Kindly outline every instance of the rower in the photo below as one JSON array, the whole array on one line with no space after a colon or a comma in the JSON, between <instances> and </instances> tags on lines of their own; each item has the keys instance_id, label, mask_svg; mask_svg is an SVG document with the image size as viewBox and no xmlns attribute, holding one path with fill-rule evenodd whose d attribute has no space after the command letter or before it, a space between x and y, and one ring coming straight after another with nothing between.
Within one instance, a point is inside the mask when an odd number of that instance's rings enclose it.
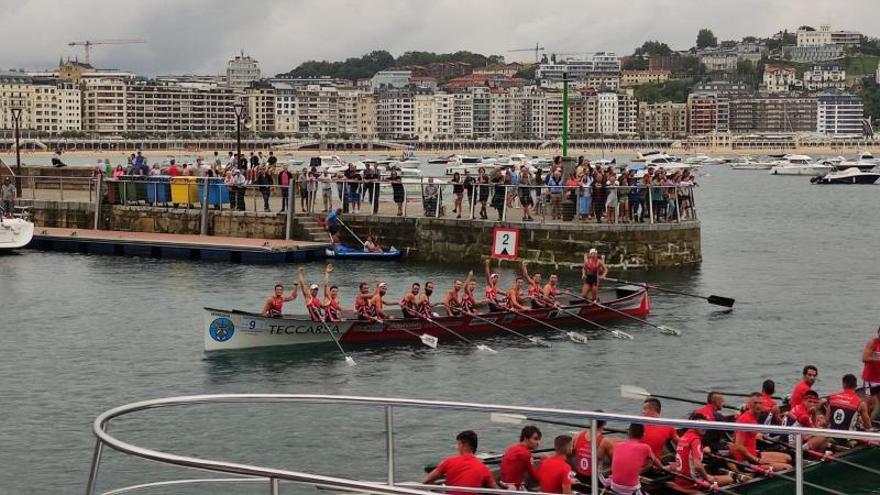
<instances>
[{"instance_id":1,"label":"rower","mask_svg":"<svg viewBox=\"0 0 880 495\"><path fill-rule=\"evenodd\" d=\"M664 459L664 447L671 442L673 446L678 440L678 436L674 428L669 426L661 425L646 424L644 427L644 433L641 442L650 446L653 453L658 459ZM649 397L643 403L642 415L646 417L659 418L661 410L661 402L657 398Z\"/></svg>"},{"instance_id":2,"label":"rower","mask_svg":"<svg viewBox=\"0 0 880 495\"><path fill-rule=\"evenodd\" d=\"M359 292L355 298L354 305L354 309L357 314L359 319L364 320L374 320L378 319L373 301L375 297L379 292L379 287L380 283L378 282L374 292L369 292L369 286L365 281L359 285Z\"/></svg>"},{"instance_id":3,"label":"rower","mask_svg":"<svg viewBox=\"0 0 880 495\"><path fill-rule=\"evenodd\" d=\"M818 370L816 366L812 365L807 365L802 370L803 379L795 385L791 394L789 401L790 408L797 405L801 402L803 395L806 391L811 389L817 378L818 374Z\"/></svg>"},{"instance_id":4,"label":"rower","mask_svg":"<svg viewBox=\"0 0 880 495\"><path fill-rule=\"evenodd\" d=\"M842 377L843 390L829 396L828 401L828 424L830 429L839 430L854 430L858 429L871 430L872 424L868 412L867 403L856 393L857 379L853 374L847 374Z\"/></svg>"},{"instance_id":5,"label":"rower","mask_svg":"<svg viewBox=\"0 0 880 495\"><path fill-rule=\"evenodd\" d=\"M323 304L325 320L332 322L337 322L342 320L342 311L351 311L349 308L344 308L339 304L338 295L338 286L329 284L329 275L333 270L332 264L327 264L323 281L323 287L325 299Z\"/></svg>"},{"instance_id":6,"label":"rower","mask_svg":"<svg viewBox=\"0 0 880 495\"><path fill-rule=\"evenodd\" d=\"M584 282L581 293L581 296L586 299L589 297L594 302L598 302L598 296L599 282L607 276L608 272L608 267L599 257L598 252L595 248L591 248L586 256L584 256L584 262L582 268L582 278Z\"/></svg>"},{"instance_id":7,"label":"rower","mask_svg":"<svg viewBox=\"0 0 880 495\"><path fill-rule=\"evenodd\" d=\"M880 400L880 326L878 326L877 333L875 337L868 341L863 350L862 359L864 364L863 368L862 377L865 387L870 389L870 399L868 403L869 412L872 418L877 417L880 412L878 405Z\"/></svg>"},{"instance_id":8,"label":"rower","mask_svg":"<svg viewBox=\"0 0 880 495\"><path fill-rule=\"evenodd\" d=\"M294 282L292 290L288 296L283 296L284 288L282 284L276 284L274 287L274 294L268 298L264 305L262 312L262 316L267 317L280 317L283 313L283 304L286 302L290 302L295 300L297 296L298 282Z\"/></svg>"},{"instance_id":9,"label":"rower","mask_svg":"<svg viewBox=\"0 0 880 495\"><path fill-rule=\"evenodd\" d=\"M528 285L528 297L531 301L531 305L533 309L542 309L547 307L543 300L542 277L540 272L530 276L527 268L528 262L523 260L522 265L522 275Z\"/></svg>"},{"instance_id":10,"label":"rower","mask_svg":"<svg viewBox=\"0 0 880 495\"><path fill-rule=\"evenodd\" d=\"M418 318L417 309L419 301L418 297L422 288L419 283L413 283L411 287L411 292L406 294L400 302L401 309L404 318Z\"/></svg>"},{"instance_id":11,"label":"rower","mask_svg":"<svg viewBox=\"0 0 880 495\"><path fill-rule=\"evenodd\" d=\"M471 271L468 276L468 278L464 284L461 299L461 311L466 314L470 314L474 312L475 306L477 303L475 296L476 282L473 277L473 272Z\"/></svg>"},{"instance_id":12,"label":"rower","mask_svg":"<svg viewBox=\"0 0 880 495\"><path fill-rule=\"evenodd\" d=\"M721 413L725 403L724 396L720 393L711 391L707 394L706 405L692 412L703 415L707 421L723 421L725 420Z\"/></svg>"},{"instance_id":13,"label":"rower","mask_svg":"<svg viewBox=\"0 0 880 495\"><path fill-rule=\"evenodd\" d=\"M304 270L301 266L298 271L299 279L299 287L301 288L304 298L309 316L312 321L325 321L325 317L323 304L318 295L319 287L317 284L312 284L306 289L307 285L304 278Z\"/></svg>"},{"instance_id":14,"label":"rower","mask_svg":"<svg viewBox=\"0 0 880 495\"><path fill-rule=\"evenodd\" d=\"M676 462L672 464L673 470L682 475L674 477L673 482L678 490L695 495L702 493L701 487L688 478L701 479L713 485L722 486L733 483L733 477L725 475L710 475L703 463L703 451L702 438L707 430L693 428L688 430L678 440L676 446ZM708 420L701 413L692 413L688 419L694 421Z\"/></svg>"},{"instance_id":15,"label":"rower","mask_svg":"<svg viewBox=\"0 0 880 495\"><path fill-rule=\"evenodd\" d=\"M613 454L610 489L615 495L634 495L642 493L640 479L641 472L653 466L662 470L662 463L653 453L650 447L641 441L644 433L644 428L642 424L633 423L628 428L628 439L615 445Z\"/></svg>"},{"instance_id":16,"label":"rower","mask_svg":"<svg viewBox=\"0 0 880 495\"><path fill-rule=\"evenodd\" d=\"M791 457L787 454L779 452L758 452L757 445L758 433L749 431L736 431L734 435L734 442L731 447L731 452L735 460L764 466L776 471L791 469ZM746 402L746 411L739 416L736 422L742 424L758 424L758 415L761 410L761 394L756 392L750 395Z\"/></svg>"},{"instance_id":17,"label":"rower","mask_svg":"<svg viewBox=\"0 0 880 495\"><path fill-rule=\"evenodd\" d=\"M574 439L574 450L573 448L575 474L576 478L583 484L589 486L591 483L592 454L591 437L591 430L584 430L577 434ZM597 462L599 483L603 485L602 466L607 465L607 461L611 461L614 445L610 439L604 437L604 429L606 422L603 420L596 420L597 428Z\"/></svg>"},{"instance_id":18,"label":"rower","mask_svg":"<svg viewBox=\"0 0 880 495\"><path fill-rule=\"evenodd\" d=\"M773 396L775 393L775 381L768 379L762 383L761 402L761 413L759 420L764 424L778 424L778 420L780 415L780 409Z\"/></svg>"},{"instance_id":19,"label":"rower","mask_svg":"<svg viewBox=\"0 0 880 495\"><path fill-rule=\"evenodd\" d=\"M571 452L572 444L572 437L568 435L559 435L554 440L554 455L543 458L538 467L537 472L537 478L539 482L539 489L541 493L564 494L572 494L572 483L574 474L567 460Z\"/></svg>"},{"instance_id":20,"label":"rower","mask_svg":"<svg viewBox=\"0 0 880 495\"><path fill-rule=\"evenodd\" d=\"M508 447L502 458L500 466L500 479L503 485L523 492L526 488L526 474L533 482L538 480L534 467L532 452L539 448L542 434L539 428L533 425L527 425L521 430L519 442Z\"/></svg>"},{"instance_id":21,"label":"rower","mask_svg":"<svg viewBox=\"0 0 880 495\"><path fill-rule=\"evenodd\" d=\"M453 283L452 288L447 293L442 304L446 309L448 316L462 316L462 303L460 294L464 286L469 284L474 272L470 271L464 283L457 279Z\"/></svg>"},{"instance_id":22,"label":"rower","mask_svg":"<svg viewBox=\"0 0 880 495\"><path fill-rule=\"evenodd\" d=\"M490 471L475 455L478 443L478 436L474 431L468 430L458 434L456 438L458 455L446 458L440 465L429 473L423 480L423 484L430 484L445 476L445 485L452 486L474 488L484 488L499 489ZM464 492L451 490L446 492L451 495L473 495L469 492Z\"/></svg>"},{"instance_id":23,"label":"rower","mask_svg":"<svg viewBox=\"0 0 880 495\"><path fill-rule=\"evenodd\" d=\"M517 311L523 311L528 309L521 302L521 292L524 281L522 277L517 277L513 285L508 290L503 297L506 299L506 304L508 308Z\"/></svg>"},{"instance_id":24,"label":"rower","mask_svg":"<svg viewBox=\"0 0 880 495\"><path fill-rule=\"evenodd\" d=\"M398 305L400 303L385 301L383 298L387 291L387 284L383 282L380 282L377 287L377 294L372 297L372 305L378 318L382 320L391 319L394 317L384 312L384 306Z\"/></svg>"},{"instance_id":25,"label":"rower","mask_svg":"<svg viewBox=\"0 0 880 495\"><path fill-rule=\"evenodd\" d=\"M488 258L485 262L486 289L485 293L488 306L490 312L505 312L508 308L506 297L500 293L498 286L499 277L497 273L490 273L490 261Z\"/></svg>"},{"instance_id":26,"label":"rower","mask_svg":"<svg viewBox=\"0 0 880 495\"><path fill-rule=\"evenodd\" d=\"M431 318L435 316L430 298L433 292L434 286L433 281L427 281L425 284L423 293L416 298L416 304L415 308L419 316L423 318Z\"/></svg>"},{"instance_id":27,"label":"rower","mask_svg":"<svg viewBox=\"0 0 880 495\"><path fill-rule=\"evenodd\" d=\"M558 276L555 274L551 274L548 279L548 283L543 286L541 294L544 302L550 307L558 307L561 305L556 301L556 297L561 293L558 288Z\"/></svg>"},{"instance_id":28,"label":"rower","mask_svg":"<svg viewBox=\"0 0 880 495\"><path fill-rule=\"evenodd\" d=\"M807 428L821 428L825 427L824 417L820 419L818 412L818 408L821 403L820 398L817 392L813 390L808 390L804 395L801 403L791 409L784 418L782 425ZM829 441L826 437L815 435L801 435L804 442L803 449L824 452L829 445ZM795 447L796 435L788 435L788 442L791 446Z\"/></svg>"}]
</instances>

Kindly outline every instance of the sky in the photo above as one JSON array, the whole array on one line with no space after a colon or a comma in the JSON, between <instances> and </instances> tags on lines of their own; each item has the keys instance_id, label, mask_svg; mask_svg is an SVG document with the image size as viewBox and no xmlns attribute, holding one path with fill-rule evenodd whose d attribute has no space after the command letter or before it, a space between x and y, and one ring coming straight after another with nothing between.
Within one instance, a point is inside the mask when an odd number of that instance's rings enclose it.
<instances>
[{"instance_id":1,"label":"sky","mask_svg":"<svg viewBox=\"0 0 880 495\"><path fill-rule=\"evenodd\" d=\"M242 50L259 60L264 76L287 71L307 60L339 60L383 48L396 56L408 50L446 52L461 50L503 55L509 61L534 61L534 52L507 52L540 44L547 52L564 53L612 51L625 56L647 39L657 39L678 50L693 46L699 28L710 27L719 39L739 39L746 35L768 36L782 29L794 30L801 25L830 24L833 29L853 29L872 36L880 35L875 0L618 0L317 0L0 0L3 28L0 32L0 68L35 70L56 67L60 56L84 59L82 47L68 47L70 41L120 39L144 39L146 44L95 46L92 51L92 64L100 68L116 68L150 76L162 74L224 74L226 61Z\"/></svg>"}]
</instances>

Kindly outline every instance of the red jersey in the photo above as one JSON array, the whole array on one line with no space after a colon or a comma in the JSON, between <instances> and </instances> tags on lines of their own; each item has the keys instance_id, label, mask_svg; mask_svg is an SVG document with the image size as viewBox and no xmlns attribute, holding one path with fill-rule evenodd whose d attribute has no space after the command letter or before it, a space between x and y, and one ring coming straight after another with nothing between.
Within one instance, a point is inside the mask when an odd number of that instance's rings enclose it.
<instances>
[{"instance_id":1,"label":"red jersey","mask_svg":"<svg viewBox=\"0 0 880 495\"><path fill-rule=\"evenodd\" d=\"M791 394L790 400L789 402L791 407L794 407L802 402L804 393L811 389L811 385L807 384L804 380L801 380L794 388Z\"/></svg>"},{"instance_id":2,"label":"red jersey","mask_svg":"<svg viewBox=\"0 0 880 495\"><path fill-rule=\"evenodd\" d=\"M647 445L635 440L627 440L616 444L614 449L612 461L612 469L611 478L613 482L619 485L633 487L640 485L640 474L642 470L651 456L651 448Z\"/></svg>"},{"instance_id":3,"label":"red jersey","mask_svg":"<svg viewBox=\"0 0 880 495\"><path fill-rule=\"evenodd\" d=\"M306 304L306 308L309 314L310 318L314 321L324 321L324 309L323 305L321 301L318 297L314 297Z\"/></svg>"},{"instance_id":4,"label":"red jersey","mask_svg":"<svg viewBox=\"0 0 880 495\"><path fill-rule=\"evenodd\" d=\"M864 363L862 375L863 380L876 384L880 383L880 362L873 361ZM875 357L880 355L880 339L873 339L874 348L871 355Z\"/></svg>"},{"instance_id":5,"label":"red jersey","mask_svg":"<svg viewBox=\"0 0 880 495\"><path fill-rule=\"evenodd\" d=\"M828 403L830 415L830 428L838 430L855 430L859 416L857 413L862 401L855 391L845 389L830 396Z\"/></svg>"},{"instance_id":6,"label":"red jersey","mask_svg":"<svg viewBox=\"0 0 880 495\"><path fill-rule=\"evenodd\" d=\"M270 316L279 316L282 314L282 310L284 302L284 296L272 296L272 304L270 308Z\"/></svg>"},{"instance_id":7,"label":"red jersey","mask_svg":"<svg viewBox=\"0 0 880 495\"><path fill-rule=\"evenodd\" d=\"M335 299L328 299L324 307L326 318L327 321L336 322L341 320L341 313L342 309L337 300Z\"/></svg>"},{"instance_id":8,"label":"red jersey","mask_svg":"<svg viewBox=\"0 0 880 495\"><path fill-rule=\"evenodd\" d=\"M504 483L511 484L518 487L525 481L525 474L528 473L532 479L536 480L538 479L533 466L532 452L520 443L516 443L508 448L503 455L500 467L500 478Z\"/></svg>"},{"instance_id":9,"label":"red jersey","mask_svg":"<svg viewBox=\"0 0 880 495\"><path fill-rule=\"evenodd\" d=\"M692 412L703 415L707 421L716 421L716 414L718 410L712 404L708 404L703 407Z\"/></svg>"},{"instance_id":10,"label":"red jersey","mask_svg":"<svg viewBox=\"0 0 880 495\"><path fill-rule=\"evenodd\" d=\"M575 459L575 469L577 473L583 476L591 476L591 462L592 456L591 445L591 441L588 437L586 432L581 432L575 437L573 447ZM600 431L597 436L598 441L597 446L601 445L603 439L603 435Z\"/></svg>"},{"instance_id":11,"label":"red jersey","mask_svg":"<svg viewBox=\"0 0 880 495\"><path fill-rule=\"evenodd\" d=\"M815 426L813 422L812 415L802 403L792 408L788 413L789 418L795 421L794 426L799 426L803 427L814 428Z\"/></svg>"},{"instance_id":12,"label":"red jersey","mask_svg":"<svg viewBox=\"0 0 880 495\"><path fill-rule=\"evenodd\" d=\"M589 258L584 264L585 271L589 274L598 274L599 266L599 261L596 259Z\"/></svg>"},{"instance_id":13,"label":"red jersey","mask_svg":"<svg viewBox=\"0 0 880 495\"><path fill-rule=\"evenodd\" d=\"M492 476L488 468L477 458L473 455L457 455L445 459L438 467L439 472L444 475L446 485L475 488L480 488L488 486L492 483ZM468 492L449 491L448 494L455 495L473 495Z\"/></svg>"},{"instance_id":14,"label":"red jersey","mask_svg":"<svg viewBox=\"0 0 880 495\"><path fill-rule=\"evenodd\" d=\"M778 405L777 404L776 401L769 395L765 393L762 393L761 398L761 406L763 412L768 412Z\"/></svg>"},{"instance_id":15,"label":"red jersey","mask_svg":"<svg viewBox=\"0 0 880 495\"><path fill-rule=\"evenodd\" d=\"M541 492L548 493L564 493L564 489L572 485L574 474L569 465L565 456L557 454L542 460L537 469L537 478L539 482Z\"/></svg>"},{"instance_id":16,"label":"red jersey","mask_svg":"<svg viewBox=\"0 0 880 495\"><path fill-rule=\"evenodd\" d=\"M757 432L742 431L738 431L734 433L736 440L742 439L742 444L751 455L757 457ZM757 418L749 410L740 415L736 422L744 424L758 424ZM734 457L738 461L747 461L747 459L734 449L732 452Z\"/></svg>"},{"instance_id":17,"label":"red jersey","mask_svg":"<svg viewBox=\"0 0 880 495\"><path fill-rule=\"evenodd\" d=\"M377 317L376 309L372 301L372 297L368 298L364 298L359 296L355 298L354 304L354 308L357 314L365 319L371 319Z\"/></svg>"},{"instance_id":18,"label":"red jersey","mask_svg":"<svg viewBox=\"0 0 880 495\"><path fill-rule=\"evenodd\" d=\"M469 313L473 311L475 303L475 297L473 293L465 290L461 298L461 307L462 311Z\"/></svg>"},{"instance_id":19,"label":"red jersey","mask_svg":"<svg viewBox=\"0 0 880 495\"><path fill-rule=\"evenodd\" d=\"M703 454L702 445L702 439L698 433L694 430L688 430L678 441L676 447L676 456L677 472L684 476L696 479L697 475L695 467L696 463L702 463ZM691 480L680 477L675 477L674 482L679 486L687 490L696 488L696 484Z\"/></svg>"},{"instance_id":20,"label":"red jersey","mask_svg":"<svg viewBox=\"0 0 880 495\"><path fill-rule=\"evenodd\" d=\"M670 441L676 439L676 433L674 428L669 426L655 425L646 424L644 427L644 434L640 441L650 447L655 456L662 458L665 445Z\"/></svg>"}]
</instances>

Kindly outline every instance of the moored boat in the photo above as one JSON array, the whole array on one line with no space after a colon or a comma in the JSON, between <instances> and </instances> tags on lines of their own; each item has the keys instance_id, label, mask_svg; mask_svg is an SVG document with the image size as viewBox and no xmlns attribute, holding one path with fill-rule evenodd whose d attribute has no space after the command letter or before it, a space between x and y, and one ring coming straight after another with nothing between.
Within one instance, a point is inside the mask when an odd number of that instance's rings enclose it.
<instances>
[{"instance_id":1,"label":"moored boat","mask_svg":"<svg viewBox=\"0 0 880 495\"><path fill-rule=\"evenodd\" d=\"M325 255L330 258L369 260L394 260L398 259L402 256L402 252L392 246L389 250L381 252L372 252L357 248L351 248L340 244L337 244L325 250Z\"/></svg>"},{"instance_id":2,"label":"moored boat","mask_svg":"<svg viewBox=\"0 0 880 495\"><path fill-rule=\"evenodd\" d=\"M34 224L23 217L3 218L2 208L0 211L0 252L22 248L29 244L34 234Z\"/></svg>"},{"instance_id":3,"label":"moored boat","mask_svg":"<svg viewBox=\"0 0 880 495\"><path fill-rule=\"evenodd\" d=\"M844 168L846 169L832 171L820 177L819 176L811 178L811 183L818 184L875 184L880 178L880 172L875 169L872 171L863 171L856 167Z\"/></svg>"},{"instance_id":4,"label":"moored boat","mask_svg":"<svg viewBox=\"0 0 880 495\"><path fill-rule=\"evenodd\" d=\"M448 331L422 319L401 318L400 313L390 312L396 317L379 323L366 320L352 319L325 323L310 320L307 315L294 315L278 317L264 317L259 313L231 309L219 309L206 307L203 311L203 327L205 351L216 351L278 346L332 343L330 331L344 344L363 344L397 342L417 342L421 333L444 340L450 337ZM494 323L515 330L547 330L533 319L545 321L555 326L580 325L584 323L569 313L592 320L606 320L620 317L618 311L635 316L649 313L650 305L647 289L641 286L623 286L616 289L617 299L603 301L602 305L612 308L617 312L581 301L560 299L564 309L531 309L522 313L504 312L478 314L479 318L464 315L459 317L437 316L434 321L462 335L468 336L500 333Z\"/></svg>"},{"instance_id":5,"label":"moored boat","mask_svg":"<svg viewBox=\"0 0 880 495\"><path fill-rule=\"evenodd\" d=\"M769 174L774 175L799 175L820 176L825 174L832 170L833 166L814 162L811 157L804 155L786 155L784 159L774 164L770 169Z\"/></svg>"}]
</instances>

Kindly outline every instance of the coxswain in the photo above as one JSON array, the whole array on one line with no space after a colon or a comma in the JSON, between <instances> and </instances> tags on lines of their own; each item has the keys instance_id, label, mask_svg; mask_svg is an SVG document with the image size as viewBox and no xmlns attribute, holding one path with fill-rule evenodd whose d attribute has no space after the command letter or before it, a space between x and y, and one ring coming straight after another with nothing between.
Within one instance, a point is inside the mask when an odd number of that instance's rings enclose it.
<instances>
[{"instance_id":1,"label":"coxswain","mask_svg":"<svg viewBox=\"0 0 880 495\"><path fill-rule=\"evenodd\" d=\"M722 486L733 483L733 477L725 475L710 475L703 463L703 449L702 438L707 430L691 428L687 430L678 440L676 444L676 462L672 464L673 470L681 475L674 478L673 482L680 491L694 495L703 493L702 486L696 484L693 479L705 481L711 485ZM708 419L700 413L692 413L688 419L694 421L701 421Z\"/></svg>"},{"instance_id":2,"label":"coxswain","mask_svg":"<svg viewBox=\"0 0 880 495\"><path fill-rule=\"evenodd\" d=\"M424 286L424 290L416 299L416 303L415 308L418 314L422 318L431 318L435 317L433 310L433 306L430 300L430 296L433 294L434 285L432 281L427 281Z\"/></svg>"},{"instance_id":3,"label":"coxswain","mask_svg":"<svg viewBox=\"0 0 880 495\"><path fill-rule=\"evenodd\" d=\"M779 452L758 452L757 447L758 433L750 431L736 431L734 435L734 442L731 447L731 452L735 460L763 466L775 471L781 471L791 468L791 457L787 454ZM758 416L761 410L761 394L756 392L750 395L746 402L746 410L738 418L736 422L742 424L758 424Z\"/></svg>"},{"instance_id":4,"label":"coxswain","mask_svg":"<svg viewBox=\"0 0 880 495\"><path fill-rule=\"evenodd\" d=\"M592 465L591 461L592 457L591 430L583 430L576 435L574 439L574 446L573 450L575 474L577 479L583 484L589 486L591 482ZM604 429L606 422L603 420L596 420L597 428L597 458L598 474L600 485L603 484L602 471L602 467L608 465L612 457L614 445L610 439L604 437Z\"/></svg>"},{"instance_id":5,"label":"coxswain","mask_svg":"<svg viewBox=\"0 0 880 495\"><path fill-rule=\"evenodd\" d=\"M299 283L294 281L292 290L288 296L284 296L284 288L282 284L276 284L274 287L274 294L268 298L264 305L262 312L262 316L267 317L278 317L283 315L283 304L286 302L290 302L296 300Z\"/></svg>"},{"instance_id":6,"label":"coxswain","mask_svg":"<svg viewBox=\"0 0 880 495\"><path fill-rule=\"evenodd\" d=\"M519 442L508 447L502 458L500 466L500 481L509 488L514 488L519 491L526 491L526 475L533 481L538 480L534 467L532 452L539 448L542 434L539 428L533 425L527 425L521 429Z\"/></svg>"},{"instance_id":7,"label":"coxswain","mask_svg":"<svg viewBox=\"0 0 880 495\"><path fill-rule=\"evenodd\" d=\"M808 390L804 395L800 404L790 409L781 423L785 426L790 426L806 428L825 428L825 418L818 415L818 409L821 403L820 398L817 392L813 390ZM829 441L826 437L814 435L802 435L803 445L804 449L809 450L824 452L829 445ZM794 446L796 439L795 435L789 435L788 440L789 444Z\"/></svg>"},{"instance_id":8,"label":"coxswain","mask_svg":"<svg viewBox=\"0 0 880 495\"><path fill-rule=\"evenodd\" d=\"M488 258L485 262L486 289L485 293L488 306L490 312L504 312L508 310L507 298L501 292L498 286L499 277L497 273L490 273L490 261Z\"/></svg>"},{"instance_id":9,"label":"coxswain","mask_svg":"<svg viewBox=\"0 0 880 495\"><path fill-rule=\"evenodd\" d=\"M460 433L456 436L458 454L444 459L439 466L430 472L423 480L423 484L430 484L445 476L445 484L451 486L473 488L484 488L499 489L489 469L475 455L478 444L478 436L474 431L468 430ZM450 490L445 493L452 495L472 495L472 492L465 492Z\"/></svg>"},{"instance_id":10,"label":"coxswain","mask_svg":"<svg viewBox=\"0 0 880 495\"><path fill-rule=\"evenodd\" d=\"M808 365L803 368L802 373L803 379L796 384L790 396L789 403L790 407L793 407L801 403L803 395L806 391L811 389L817 378L818 374L818 370L816 366L812 365Z\"/></svg>"},{"instance_id":11,"label":"coxswain","mask_svg":"<svg viewBox=\"0 0 880 495\"><path fill-rule=\"evenodd\" d=\"M581 293L581 296L586 299L589 298L594 302L598 302L598 296L599 282L607 276L608 272L608 267L599 257L597 249L592 248L584 258L584 262L582 268L582 278L584 282Z\"/></svg>"},{"instance_id":12,"label":"coxswain","mask_svg":"<svg viewBox=\"0 0 880 495\"><path fill-rule=\"evenodd\" d=\"M658 459L664 459L664 449L670 442L673 448L678 440L678 436L675 429L671 426L647 424L644 427L644 433L641 442L647 444ZM661 411L661 403L659 399L651 397L646 399L643 403L642 415L646 417L659 418Z\"/></svg>"},{"instance_id":13,"label":"coxswain","mask_svg":"<svg viewBox=\"0 0 880 495\"><path fill-rule=\"evenodd\" d=\"M381 320L392 319L392 316L384 311L384 306L389 306L398 305L399 303L391 301L385 301L384 296L387 292L387 284L383 282L380 282L377 287L377 294L373 296L372 305L375 310L376 316Z\"/></svg>"},{"instance_id":14,"label":"coxswain","mask_svg":"<svg viewBox=\"0 0 880 495\"><path fill-rule=\"evenodd\" d=\"M867 403L856 393L857 379L854 374L847 374L842 377L842 390L829 396L828 401L828 428L836 430L854 430L858 429L869 430L873 428L868 411Z\"/></svg>"},{"instance_id":15,"label":"coxswain","mask_svg":"<svg viewBox=\"0 0 880 495\"><path fill-rule=\"evenodd\" d=\"M632 495L641 493L640 473L645 470L652 467L662 470L662 463L653 453L649 446L641 442L644 432L643 424L632 423L629 427L627 440L617 443L614 448L611 466L611 492L618 495Z\"/></svg>"},{"instance_id":16,"label":"coxswain","mask_svg":"<svg viewBox=\"0 0 880 495\"><path fill-rule=\"evenodd\" d=\"M559 435L554 440L554 454L542 459L537 469L537 477L539 484L539 491L543 493L560 494L572 494L572 486L574 474L568 462L568 458L572 449L572 437L568 435Z\"/></svg>"},{"instance_id":17,"label":"coxswain","mask_svg":"<svg viewBox=\"0 0 880 495\"><path fill-rule=\"evenodd\" d=\"M527 292L533 309L542 309L547 307L543 300L542 279L542 275L539 273L535 273L534 275L530 275L527 268L528 262L523 260L522 265L522 275L528 285L528 288Z\"/></svg>"},{"instance_id":18,"label":"coxswain","mask_svg":"<svg viewBox=\"0 0 880 495\"><path fill-rule=\"evenodd\" d=\"M314 321L325 321L325 317L323 304L318 294L319 292L319 286L316 284L307 285L304 278L304 270L301 266L299 269L299 285L302 291L307 311L311 320Z\"/></svg>"},{"instance_id":19,"label":"coxswain","mask_svg":"<svg viewBox=\"0 0 880 495\"><path fill-rule=\"evenodd\" d=\"M880 407L878 407L880 399L880 326L878 326L877 333L875 337L869 340L863 349L862 360L864 364L862 373L862 377L865 387L869 388L870 396L868 403L869 413L872 419L880 415Z\"/></svg>"},{"instance_id":20,"label":"coxswain","mask_svg":"<svg viewBox=\"0 0 880 495\"><path fill-rule=\"evenodd\" d=\"M323 283L323 287L325 299L323 303L324 309L325 321L337 322L342 320L342 311L352 311L351 309L345 308L340 305L338 297L338 286L329 284L329 274L333 271L333 267L330 263L326 265Z\"/></svg>"},{"instance_id":21,"label":"coxswain","mask_svg":"<svg viewBox=\"0 0 880 495\"><path fill-rule=\"evenodd\" d=\"M419 297L421 289L421 285L418 283L413 283L411 287L411 292L406 294L400 302L401 309L404 318L418 318L418 312L417 310L419 302Z\"/></svg>"},{"instance_id":22,"label":"coxswain","mask_svg":"<svg viewBox=\"0 0 880 495\"><path fill-rule=\"evenodd\" d=\"M365 281L359 285L359 292L356 296L354 302L354 310L360 320L377 320L378 316L376 313L376 309L373 303L374 299L379 292L379 288L380 282L377 281L376 289L372 292L369 291L369 286Z\"/></svg>"}]
</instances>

